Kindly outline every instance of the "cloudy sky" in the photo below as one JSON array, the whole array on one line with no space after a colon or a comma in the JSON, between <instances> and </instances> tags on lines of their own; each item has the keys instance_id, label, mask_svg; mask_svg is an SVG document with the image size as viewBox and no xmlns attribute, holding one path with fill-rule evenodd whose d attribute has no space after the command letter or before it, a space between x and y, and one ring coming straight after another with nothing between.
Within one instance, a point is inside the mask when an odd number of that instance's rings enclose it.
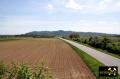
<instances>
[{"instance_id":1,"label":"cloudy sky","mask_svg":"<svg viewBox=\"0 0 120 79\"><path fill-rule=\"evenodd\" d=\"M0 34L20 34L32 31L41 31L50 30L48 31L57 30L69 30L73 31L92 32L96 32L109 33L120 34L120 0L0 0Z\"/></svg>"}]
</instances>

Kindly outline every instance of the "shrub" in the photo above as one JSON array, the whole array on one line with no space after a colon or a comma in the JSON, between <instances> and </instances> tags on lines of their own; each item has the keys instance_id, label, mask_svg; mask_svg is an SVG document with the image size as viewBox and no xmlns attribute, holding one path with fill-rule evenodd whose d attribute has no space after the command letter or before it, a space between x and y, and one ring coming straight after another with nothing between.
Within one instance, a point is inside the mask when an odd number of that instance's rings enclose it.
<instances>
[{"instance_id":1,"label":"shrub","mask_svg":"<svg viewBox=\"0 0 120 79\"><path fill-rule=\"evenodd\" d=\"M108 43L110 44L107 44L106 50L112 53L114 52L116 54L120 55L120 46L119 46L116 44Z\"/></svg>"},{"instance_id":2,"label":"shrub","mask_svg":"<svg viewBox=\"0 0 120 79\"><path fill-rule=\"evenodd\" d=\"M8 79L11 79L15 77L18 71L18 65L16 63L12 63L12 66L10 70L9 68L9 71L8 74L9 72Z\"/></svg>"},{"instance_id":3,"label":"shrub","mask_svg":"<svg viewBox=\"0 0 120 79\"><path fill-rule=\"evenodd\" d=\"M28 65L24 64L19 64L21 65L14 63L11 64L13 65L9 68L7 68L7 66L2 62L0 62L0 79L5 79L3 78L8 79L54 79L54 77L52 73L53 72L50 72L48 67L43 64L43 63L38 66L34 67L29 67Z\"/></svg>"},{"instance_id":4,"label":"shrub","mask_svg":"<svg viewBox=\"0 0 120 79\"><path fill-rule=\"evenodd\" d=\"M17 74L16 75L16 79L33 79L33 75L31 70L30 69L27 65L22 64L18 70Z\"/></svg>"},{"instance_id":5,"label":"shrub","mask_svg":"<svg viewBox=\"0 0 120 79\"><path fill-rule=\"evenodd\" d=\"M34 77L36 79L54 79L53 74L49 71L48 67L43 64L45 63L43 63L41 64L35 68Z\"/></svg>"},{"instance_id":6,"label":"shrub","mask_svg":"<svg viewBox=\"0 0 120 79\"><path fill-rule=\"evenodd\" d=\"M69 35L69 38L79 38L80 37L78 33L73 33Z\"/></svg>"},{"instance_id":7,"label":"shrub","mask_svg":"<svg viewBox=\"0 0 120 79\"><path fill-rule=\"evenodd\" d=\"M0 61L0 79L2 79L6 73L7 71L7 65L5 65L3 61Z\"/></svg>"}]
</instances>

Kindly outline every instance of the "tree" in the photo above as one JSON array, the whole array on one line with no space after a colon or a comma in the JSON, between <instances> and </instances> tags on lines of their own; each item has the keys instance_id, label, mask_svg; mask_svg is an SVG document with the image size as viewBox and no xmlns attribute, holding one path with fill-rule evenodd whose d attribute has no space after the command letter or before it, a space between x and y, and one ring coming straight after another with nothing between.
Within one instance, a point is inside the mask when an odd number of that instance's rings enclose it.
<instances>
[{"instance_id":1,"label":"tree","mask_svg":"<svg viewBox=\"0 0 120 79\"><path fill-rule=\"evenodd\" d=\"M104 39L103 37L102 44L102 48L105 49L106 49L107 44L111 42L111 40L105 37Z\"/></svg>"},{"instance_id":2,"label":"tree","mask_svg":"<svg viewBox=\"0 0 120 79\"><path fill-rule=\"evenodd\" d=\"M79 38L80 37L78 33L73 33L68 36L72 39L73 38Z\"/></svg>"}]
</instances>

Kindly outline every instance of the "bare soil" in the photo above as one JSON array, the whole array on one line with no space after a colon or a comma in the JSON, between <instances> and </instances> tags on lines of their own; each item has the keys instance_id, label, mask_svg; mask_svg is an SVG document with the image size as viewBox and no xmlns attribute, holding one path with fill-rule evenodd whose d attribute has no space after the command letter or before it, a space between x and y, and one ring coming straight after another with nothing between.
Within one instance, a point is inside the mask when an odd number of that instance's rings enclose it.
<instances>
[{"instance_id":1,"label":"bare soil","mask_svg":"<svg viewBox=\"0 0 120 79\"><path fill-rule=\"evenodd\" d=\"M90 70L83 61L70 46L61 40L57 39L45 38L47 39L28 39L20 40L10 41L0 42L0 60L4 60L7 64L9 64L14 61L14 62L18 62L23 63L23 62L32 66L37 65L42 62L46 62L46 64L51 70L55 75L56 79L96 79L96 78Z\"/></svg>"}]
</instances>

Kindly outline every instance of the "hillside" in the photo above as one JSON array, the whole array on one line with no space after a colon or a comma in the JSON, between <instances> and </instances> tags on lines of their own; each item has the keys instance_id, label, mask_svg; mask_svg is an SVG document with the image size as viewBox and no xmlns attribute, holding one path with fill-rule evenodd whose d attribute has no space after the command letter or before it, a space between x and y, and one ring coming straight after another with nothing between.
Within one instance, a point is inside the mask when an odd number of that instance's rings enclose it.
<instances>
[{"instance_id":1,"label":"hillside","mask_svg":"<svg viewBox=\"0 0 120 79\"><path fill-rule=\"evenodd\" d=\"M59 30L57 31L34 31L24 34L27 36L67 36L73 33L77 33L81 35L82 36L87 36L91 35L94 36L92 35L96 36L100 36L98 35L105 36L105 35L112 36L116 36L116 34L110 34L102 33L88 32L82 32L68 31Z\"/></svg>"}]
</instances>

